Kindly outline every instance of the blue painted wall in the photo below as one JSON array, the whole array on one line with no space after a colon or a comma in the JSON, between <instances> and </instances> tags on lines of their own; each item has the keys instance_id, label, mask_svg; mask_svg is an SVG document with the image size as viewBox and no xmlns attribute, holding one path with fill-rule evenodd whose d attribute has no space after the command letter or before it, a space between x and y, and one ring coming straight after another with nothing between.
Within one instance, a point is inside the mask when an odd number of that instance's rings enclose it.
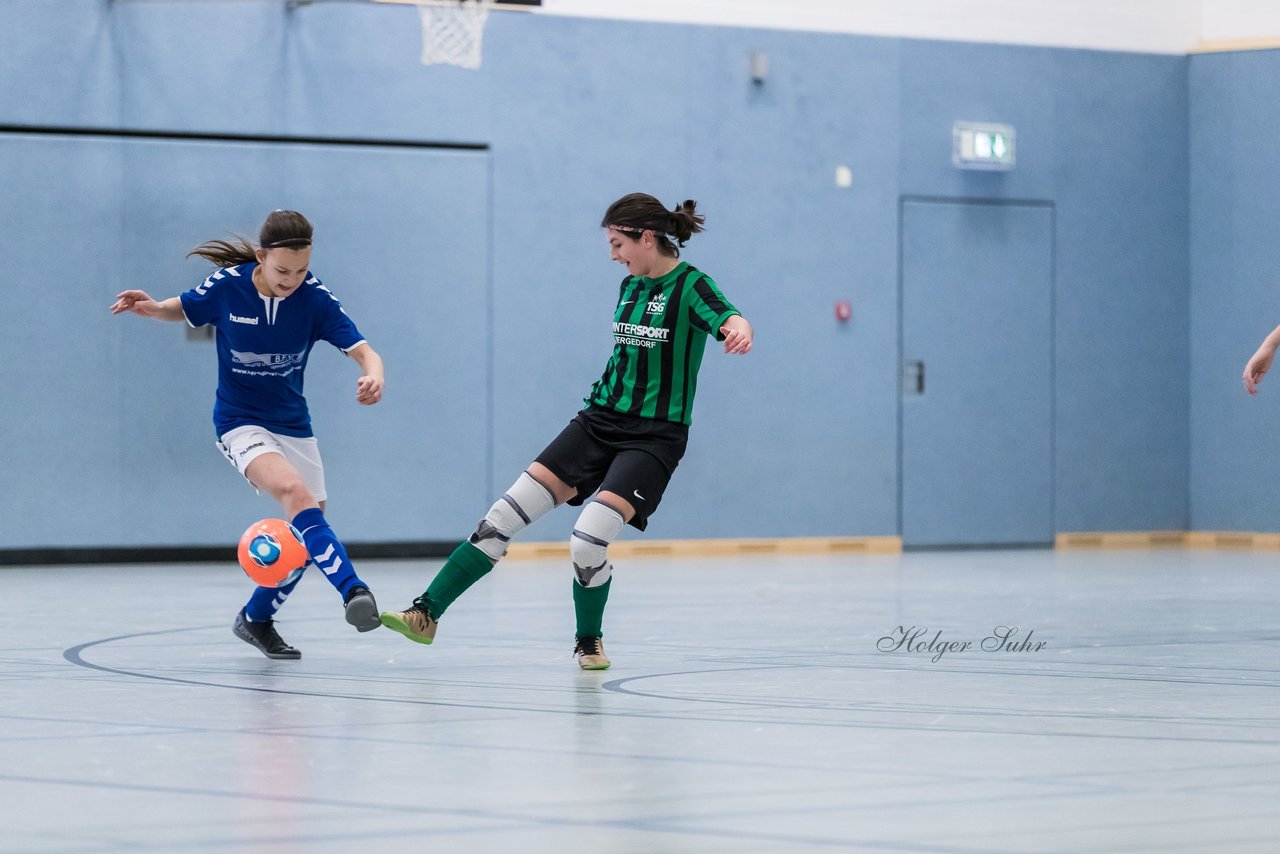
<instances>
[{"instance_id":1,"label":"blue painted wall","mask_svg":"<svg viewBox=\"0 0 1280 854\"><path fill-rule=\"evenodd\" d=\"M757 326L757 350L745 360L707 354L689 453L650 531L656 537L897 534L898 200L903 194L1053 201L1058 213L1054 347L1057 530L1177 528L1187 524L1188 91L1184 58L501 14L491 19L480 72L417 65L418 27L413 9L332 3L286 13L282 5L0 1L0 123L184 131L338 136L489 143L488 181L412 205L379 190L387 220L409 207L428 217L447 211L485 246L442 251L439 263L485 265L484 281L428 267L419 280L385 288L360 279L358 259L368 243L340 240L349 204L369 204L356 186L328 195L339 161L316 157L311 175L271 151L241 181L260 186L281 169L296 186L315 185L306 209L334 241L317 246L317 269L351 303L376 347L391 355L388 404L366 413L334 415L322 440L334 493L334 523L350 540L458 537L572 415L610 350L608 318L622 270L611 263L597 225L605 205L639 188L672 202L693 195L710 219L686 257L713 275ZM0 547L224 542L242 523L269 512L213 454L206 431L212 352L182 340L180 329L105 314L110 298L133 277L171 294L200 278L199 266L180 260L192 237L152 240L137 217L138 141L45 139L24 146L0 136L0 243L8 255L0 280L5 295L23 294L24 314L3 320L4 400L21 402L0 421L8 472ZM166 170L196 240L256 225L260 198L206 174ZM1019 168L1010 175L961 174L950 166L950 125L955 118L1014 122L1019 129ZM474 308L418 356L420 331L387 306L401 288L465 292L454 304ZM391 405L399 383L428 396L425 378L483 375L460 404L441 394L415 412ZM748 50L767 50L772 72L763 87L752 86L745 69ZM420 433L406 461L362 447L369 429L394 448ZM528 535L537 539L564 536L573 514L562 510ZM398 247L433 241L431 221L394 232ZM852 323L836 324L831 304L844 297L855 305ZM343 379L351 367L331 358L312 373ZM853 189L834 187L836 165L853 167ZM328 414L346 405L337 391L314 404ZM206 210L202 192L237 199ZM427 312L432 298L413 296L406 309ZM137 378L149 369L162 375L163 389ZM7 251L31 238L40 251Z\"/></svg>"},{"instance_id":2,"label":"blue painted wall","mask_svg":"<svg viewBox=\"0 0 1280 854\"><path fill-rule=\"evenodd\" d=\"M1190 64L1191 120L1191 336L1190 341L1192 525L1201 530L1280 531L1280 455L1276 455L1276 425L1280 418L1280 390L1274 373L1265 380L1256 399L1248 396L1240 382L1244 365L1265 336L1280 323L1280 290L1277 268L1280 239L1280 167L1276 155L1276 141L1280 136L1280 51L1194 56Z\"/></svg>"}]
</instances>

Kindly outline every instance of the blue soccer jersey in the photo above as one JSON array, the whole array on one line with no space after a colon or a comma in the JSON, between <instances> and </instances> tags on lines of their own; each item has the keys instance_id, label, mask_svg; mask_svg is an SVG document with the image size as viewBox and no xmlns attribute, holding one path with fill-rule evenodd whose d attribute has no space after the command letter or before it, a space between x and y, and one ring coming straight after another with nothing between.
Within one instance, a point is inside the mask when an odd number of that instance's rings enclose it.
<instances>
[{"instance_id":1,"label":"blue soccer jersey","mask_svg":"<svg viewBox=\"0 0 1280 854\"><path fill-rule=\"evenodd\" d=\"M303 393L304 371L312 346L322 339L347 353L365 341L334 295L308 270L302 286L285 298L263 296L253 285L252 276L256 262L217 270L199 286L179 295L183 310L190 326L215 325L218 360L218 383L212 421L219 436L236 427L254 424L286 436L312 437L310 416Z\"/></svg>"}]
</instances>

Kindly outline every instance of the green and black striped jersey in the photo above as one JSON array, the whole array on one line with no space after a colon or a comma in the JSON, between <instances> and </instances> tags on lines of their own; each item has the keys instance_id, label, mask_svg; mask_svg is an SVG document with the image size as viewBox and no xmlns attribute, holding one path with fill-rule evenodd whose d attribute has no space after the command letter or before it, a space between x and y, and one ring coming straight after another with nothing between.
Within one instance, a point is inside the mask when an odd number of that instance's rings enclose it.
<instances>
[{"instance_id":1,"label":"green and black striped jersey","mask_svg":"<svg viewBox=\"0 0 1280 854\"><path fill-rule=\"evenodd\" d=\"M602 377L594 384L584 403L632 415L690 425L698 372L708 334L722 340L720 328L730 316L741 313L725 299L713 280L688 263L680 262L669 274L653 279L631 275L622 282L613 325L615 348Z\"/></svg>"}]
</instances>

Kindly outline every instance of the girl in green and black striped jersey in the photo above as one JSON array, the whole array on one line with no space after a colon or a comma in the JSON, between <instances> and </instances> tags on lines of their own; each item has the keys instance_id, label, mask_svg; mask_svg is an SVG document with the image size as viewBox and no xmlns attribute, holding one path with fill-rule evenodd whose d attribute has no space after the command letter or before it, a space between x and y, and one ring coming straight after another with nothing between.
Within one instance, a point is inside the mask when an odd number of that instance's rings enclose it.
<instances>
[{"instance_id":1,"label":"girl in green and black striped jersey","mask_svg":"<svg viewBox=\"0 0 1280 854\"><path fill-rule=\"evenodd\" d=\"M679 249L705 222L690 200L669 211L652 195L628 194L610 206L602 221L613 259L627 267L613 318L614 349L604 371L585 399L586 405L491 508L469 539L457 547L425 592L406 611L381 614L383 624L420 643L431 644L444 611L462 593L492 569L515 534L560 504L579 505L586 501L569 540L574 569L573 592L577 622L575 653L582 669L606 669L611 665L603 650L601 624L613 573L606 549L625 524L644 530L685 450L699 370L707 337L713 334L729 354L745 355L752 347L753 329L706 274L679 259Z\"/></svg>"}]
</instances>

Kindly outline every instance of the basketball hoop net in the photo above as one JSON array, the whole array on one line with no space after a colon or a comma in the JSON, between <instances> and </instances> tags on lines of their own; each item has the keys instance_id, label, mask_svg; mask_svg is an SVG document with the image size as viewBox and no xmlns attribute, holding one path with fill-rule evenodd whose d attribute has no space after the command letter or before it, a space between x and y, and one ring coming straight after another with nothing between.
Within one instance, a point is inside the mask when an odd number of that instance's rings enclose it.
<instances>
[{"instance_id":1,"label":"basketball hoop net","mask_svg":"<svg viewBox=\"0 0 1280 854\"><path fill-rule=\"evenodd\" d=\"M495 0L416 0L423 27L422 64L447 64L472 69L480 68L484 29Z\"/></svg>"}]
</instances>

